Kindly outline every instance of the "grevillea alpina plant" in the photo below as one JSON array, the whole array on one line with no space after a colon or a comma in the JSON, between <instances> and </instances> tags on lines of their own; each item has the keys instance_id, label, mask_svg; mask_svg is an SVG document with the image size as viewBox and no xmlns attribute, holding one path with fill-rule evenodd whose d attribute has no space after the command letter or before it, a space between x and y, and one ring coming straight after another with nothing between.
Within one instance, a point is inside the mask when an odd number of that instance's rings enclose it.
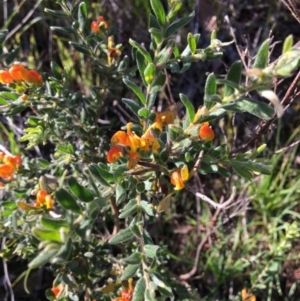
<instances>
[{"instance_id":1,"label":"grevillea alpina plant","mask_svg":"<svg viewBox=\"0 0 300 301\"><path fill-rule=\"evenodd\" d=\"M194 300L193 290L186 289L167 271L167 257L164 242L153 241L147 227L154 225L180 194L188 190L217 208L219 204L191 189L195 175L215 173L228 178L233 173L250 181L258 173L269 174L268 162L261 156L265 144L246 152L233 150L217 136L221 133L214 125L229 112L250 113L261 119L270 120L283 114L284 109L273 90L274 79L288 77L299 65L299 48L287 47L279 60L269 65L270 40L266 40L259 49L251 68L243 71L241 62L237 61L229 69L224 79L218 79L214 72L208 75L204 89L203 105L197 109L185 94L178 94L184 109L184 116L175 107L164 102L159 110L156 101L168 82L168 74L183 74L194 62L216 60L222 57L224 47L231 43L218 40L214 31L211 35L210 44L204 49L198 49L199 34L188 33L185 49L176 43L175 34L193 19L194 13L180 18L176 16L182 5L181 0L169 1L166 9L159 0L150 0L153 13L149 17L149 35L152 42L145 47L132 39L128 40L132 50L132 65L128 65L128 58L122 54L122 45L116 45L110 23L102 15L91 20L85 2L57 0L60 10L45 9L47 13L70 21L70 27L51 27L54 32L68 37L70 46L94 67L94 83L84 88L90 92L86 94L69 90L69 71L51 62L52 74L29 69L21 63L13 63L3 51L1 57L7 66L0 71L0 81L3 86L0 96L1 112L8 116L15 116L27 109L25 132L20 141L27 143L27 149L51 142L55 148L50 161L39 158L29 159L24 156L22 168L19 157L0 154L0 178L3 191L1 210L1 234L11 238L1 254L8 261L14 253L28 260L25 283L33 269L49 264L54 275L53 286L45 292L49 300L114 300L119 301ZM126 124L112 133L99 124L99 119L105 115L111 105L108 101L113 94L119 105L125 105L130 117ZM123 84L132 92L132 98L122 98L115 89ZM7 31L2 31L0 36L2 48ZM260 95L259 101L252 95ZM114 123L108 120L110 127Z\"/></svg>"}]
</instances>

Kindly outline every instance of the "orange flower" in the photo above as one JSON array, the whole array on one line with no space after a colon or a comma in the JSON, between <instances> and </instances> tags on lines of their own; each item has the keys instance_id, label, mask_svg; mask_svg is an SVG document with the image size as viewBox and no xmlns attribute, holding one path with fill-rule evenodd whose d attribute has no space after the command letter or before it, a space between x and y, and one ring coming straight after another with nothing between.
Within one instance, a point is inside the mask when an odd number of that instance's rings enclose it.
<instances>
[{"instance_id":1,"label":"orange flower","mask_svg":"<svg viewBox=\"0 0 300 301\"><path fill-rule=\"evenodd\" d=\"M199 136L200 138L205 140L208 141L212 141L214 138L214 132L211 127L208 122L206 122L202 124L199 129Z\"/></svg>"},{"instance_id":2,"label":"orange flower","mask_svg":"<svg viewBox=\"0 0 300 301\"><path fill-rule=\"evenodd\" d=\"M61 285L54 287L51 288L52 293L56 296L54 297L59 297L59 296L63 290L63 286Z\"/></svg>"},{"instance_id":3,"label":"orange flower","mask_svg":"<svg viewBox=\"0 0 300 301\"><path fill-rule=\"evenodd\" d=\"M243 288L241 292L242 300L243 301L256 301L256 297L255 295L251 295L249 291L247 289Z\"/></svg>"},{"instance_id":4,"label":"orange flower","mask_svg":"<svg viewBox=\"0 0 300 301\"><path fill-rule=\"evenodd\" d=\"M40 208L52 209L54 206L54 200L53 200L51 195L49 195L46 191L41 189L41 190L38 191L36 198L35 207Z\"/></svg>"},{"instance_id":5,"label":"orange flower","mask_svg":"<svg viewBox=\"0 0 300 301\"><path fill-rule=\"evenodd\" d=\"M129 154L128 161L127 165L129 169L133 169L136 166L140 159L141 158L139 153L137 152L130 152Z\"/></svg>"},{"instance_id":6,"label":"orange flower","mask_svg":"<svg viewBox=\"0 0 300 301\"><path fill-rule=\"evenodd\" d=\"M111 140L111 144L113 145L120 144L125 146L126 144L127 146L127 136L126 132L122 131L120 131L116 132L112 137Z\"/></svg>"},{"instance_id":7,"label":"orange flower","mask_svg":"<svg viewBox=\"0 0 300 301\"><path fill-rule=\"evenodd\" d=\"M20 156L19 155L13 156L5 155L3 159L3 162L8 165L11 165L15 170L15 168L19 168L21 166L22 162L22 160Z\"/></svg>"},{"instance_id":8,"label":"orange flower","mask_svg":"<svg viewBox=\"0 0 300 301\"><path fill-rule=\"evenodd\" d=\"M14 170L15 171L13 166L9 164L0 164L0 177L4 178L5 179L12 176L14 174Z\"/></svg>"},{"instance_id":9,"label":"orange flower","mask_svg":"<svg viewBox=\"0 0 300 301\"><path fill-rule=\"evenodd\" d=\"M122 150L122 148L116 145L115 145L111 147L107 154L107 161L110 163L114 163L123 155Z\"/></svg>"},{"instance_id":10,"label":"orange flower","mask_svg":"<svg viewBox=\"0 0 300 301\"><path fill-rule=\"evenodd\" d=\"M115 299L112 300L114 301L131 301L133 296L134 288L133 284L132 286L133 279L131 277L128 281L128 288L123 288L122 292L121 293L121 297L119 297Z\"/></svg>"},{"instance_id":11,"label":"orange flower","mask_svg":"<svg viewBox=\"0 0 300 301\"><path fill-rule=\"evenodd\" d=\"M174 123L175 115L173 112L169 111L164 111L166 112L162 112L156 113L156 118L154 123L152 126L152 128L155 128L161 131L162 131L162 127L168 125L168 124L172 124Z\"/></svg>"},{"instance_id":12,"label":"orange flower","mask_svg":"<svg viewBox=\"0 0 300 301\"><path fill-rule=\"evenodd\" d=\"M0 83L3 84L8 84L12 83L14 79L12 77L9 72L10 71L4 70L0 70Z\"/></svg>"},{"instance_id":13,"label":"orange flower","mask_svg":"<svg viewBox=\"0 0 300 301\"><path fill-rule=\"evenodd\" d=\"M9 70L9 72L14 81L19 81L26 80L27 74L27 70L22 64L18 63L15 63Z\"/></svg>"},{"instance_id":14,"label":"orange flower","mask_svg":"<svg viewBox=\"0 0 300 301\"><path fill-rule=\"evenodd\" d=\"M27 73L27 75L25 79L28 83L38 86L42 86L43 82L43 79L39 72L38 72L35 70L28 70Z\"/></svg>"},{"instance_id":15,"label":"orange flower","mask_svg":"<svg viewBox=\"0 0 300 301\"><path fill-rule=\"evenodd\" d=\"M175 171L171 174L170 179L171 184L175 186L174 190L181 190L183 189L185 185L184 183L188 180L189 176L189 173L187 165L184 165L183 167L175 169Z\"/></svg>"},{"instance_id":16,"label":"orange flower","mask_svg":"<svg viewBox=\"0 0 300 301\"><path fill-rule=\"evenodd\" d=\"M98 22L96 21L94 21L92 22L90 28L91 26L91 31L95 33L97 33L101 30L100 29L98 25Z\"/></svg>"}]
</instances>

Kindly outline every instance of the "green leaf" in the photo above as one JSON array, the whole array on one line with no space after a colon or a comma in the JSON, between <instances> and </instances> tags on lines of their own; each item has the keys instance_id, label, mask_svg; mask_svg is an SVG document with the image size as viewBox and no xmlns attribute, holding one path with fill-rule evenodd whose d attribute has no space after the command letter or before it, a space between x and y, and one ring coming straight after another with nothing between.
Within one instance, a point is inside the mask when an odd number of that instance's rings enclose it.
<instances>
[{"instance_id":1,"label":"green leaf","mask_svg":"<svg viewBox=\"0 0 300 301\"><path fill-rule=\"evenodd\" d=\"M44 265L50 262L51 259L57 254L59 250L59 246L56 247L58 248L46 249L39 253L38 254L28 265L28 268L31 269L35 269Z\"/></svg>"},{"instance_id":2,"label":"green leaf","mask_svg":"<svg viewBox=\"0 0 300 301\"><path fill-rule=\"evenodd\" d=\"M202 123L208 121L208 122L213 120L218 119L226 114L226 110L222 108L217 108L219 109L215 110L214 111L209 113L209 115L205 116L201 116L199 120L198 119L197 123Z\"/></svg>"},{"instance_id":3,"label":"green leaf","mask_svg":"<svg viewBox=\"0 0 300 301\"><path fill-rule=\"evenodd\" d=\"M61 246L58 253L49 261L53 264L65 264L69 259L73 249L73 243L71 238L68 238L65 244Z\"/></svg>"},{"instance_id":4,"label":"green leaf","mask_svg":"<svg viewBox=\"0 0 300 301\"><path fill-rule=\"evenodd\" d=\"M145 80L144 73L146 68L148 64L147 61L141 53L137 51L136 54L136 61L139 72L145 86L147 86L148 85Z\"/></svg>"},{"instance_id":5,"label":"green leaf","mask_svg":"<svg viewBox=\"0 0 300 301\"><path fill-rule=\"evenodd\" d=\"M82 214L81 208L80 208L75 199L68 191L63 188L59 188L55 193L55 197L57 201L64 209L69 210L73 212L78 214Z\"/></svg>"},{"instance_id":6,"label":"green leaf","mask_svg":"<svg viewBox=\"0 0 300 301\"><path fill-rule=\"evenodd\" d=\"M62 80L63 79L60 67L53 61L51 61L51 68L55 78L58 80Z\"/></svg>"},{"instance_id":7,"label":"green leaf","mask_svg":"<svg viewBox=\"0 0 300 301\"><path fill-rule=\"evenodd\" d=\"M125 269L121 277L121 280L125 280L130 278L134 276L139 268L140 268L141 264L129 264Z\"/></svg>"},{"instance_id":8,"label":"green leaf","mask_svg":"<svg viewBox=\"0 0 300 301\"><path fill-rule=\"evenodd\" d=\"M142 201L140 202L142 210L148 215L150 216L154 216L155 214L153 207L153 205L148 203L147 201Z\"/></svg>"},{"instance_id":9,"label":"green leaf","mask_svg":"<svg viewBox=\"0 0 300 301\"><path fill-rule=\"evenodd\" d=\"M93 163L88 166L88 167L90 174L104 186L110 187L110 184L105 180L103 178L101 174L101 171L98 165L94 163Z\"/></svg>"},{"instance_id":10,"label":"green leaf","mask_svg":"<svg viewBox=\"0 0 300 301\"><path fill-rule=\"evenodd\" d=\"M167 28L165 33L165 37L168 38L178 30L187 24L194 18L195 14L195 12L192 12L192 13L185 17L179 19L170 24Z\"/></svg>"},{"instance_id":11,"label":"green leaf","mask_svg":"<svg viewBox=\"0 0 300 301\"><path fill-rule=\"evenodd\" d=\"M123 78L123 81L127 87L128 87L134 92L141 102L141 103L145 105L146 103L146 99L144 94L143 93L136 84L131 81L127 79Z\"/></svg>"},{"instance_id":12,"label":"green leaf","mask_svg":"<svg viewBox=\"0 0 300 301\"><path fill-rule=\"evenodd\" d=\"M6 29L2 29L4 30L0 30L0 44L2 44L4 42L9 31Z\"/></svg>"},{"instance_id":13,"label":"green leaf","mask_svg":"<svg viewBox=\"0 0 300 301\"><path fill-rule=\"evenodd\" d=\"M76 30L75 30L71 28L66 27L50 26L50 28L52 31L56 31L61 33L64 34L74 34L78 35L77 34Z\"/></svg>"},{"instance_id":14,"label":"green leaf","mask_svg":"<svg viewBox=\"0 0 300 301\"><path fill-rule=\"evenodd\" d=\"M165 12L163 6L160 1L161 0L150 0L150 3L153 11L159 22L161 26L164 26L166 22L166 17Z\"/></svg>"},{"instance_id":15,"label":"green leaf","mask_svg":"<svg viewBox=\"0 0 300 301\"><path fill-rule=\"evenodd\" d=\"M134 292L133 294L132 301L140 301L144 300L144 295L146 288L146 283L144 277L141 277L137 282L135 286Z\"/></svg>"},{"instance_id":16,"label":"green leaf","mask_svg":"<svg viewBox=\"0 0 300 301\"><path fill-rule=\"evenodd\" d=\"M254 62L253 67L254 68L264 69L267 66L268 62L268 56L270 44L270 39L267 39L267 40L263 42L259 49Z\"/></svg>"},{"instance_id":17,"label":"green leaf","mask_svg":"<svg viewBox=\"0 0 300 301\"><path fill-rule=\"evenodd\" d=\"M107 181L110 182L114 182L115 178L114 180L114 175L111 171L110 173L110 169L108 165L100 162L101 163L98 163L99 172L100 172L102 178Z\"/></svg>"},{"instance_id":18,"label":"green leaf","mask_svg":"<svg viewBox=\"0 0 300 301\"><path fill-rule=\"evenodd\" d=\"M236 84L239 85L240 80L242 72L242 65L241 61L235 61L231 66L227 74L226 79L227 80ZM225 85L224 94L225 98L227 96L229 96L234 93L234 90L231 85Z\"/></svg>"},{"instance_id":19,"label":"green leaf","mask_svg":"<svg viewBox=\"0 0 300 301\"><path fill-rule=\"evenodd\" d=\"M138 252L135 252L133 253L129 256L121 260L125 263L128 264L139 264L141 263L143 258L142 254Z\"/></svg>"},{"instance_id":20,"label":"green leaf","mask_svg":"<svg viewBox=\"0 0 300 301\"><path fill-rule=\"evenodd\" d=\"M87 10L85 2L81 2L79 5L78 14L78 21L80 30L83 31L86 21L87 17Z\"/></svg>"},{"instance_id":21,"label":"green leaf","mask_svg":"<svg viewBox=\"0 0 300 301\"><path fill-rule=\"evenodd\" d=\"M62 18L68 17L67 13L63 12L65 11L59 10L54 10L47 8L45 8L44 11L45 12L48 14L53 16L57 18L58 17L64 17Z\"/></svg>"},{"instance_id":22,"label":"green leaf","mask_svg":"<svg viewBox=\"0 0 300 301\"><path fill-rule=\"evenodd\" d=\"M76 179L73 177L72 177L68 179L68 185L71 191L80 201L85 202L90 202L94 199L94 195L87 189L78 183Z\"/></svg>"},{"instance_id":23,"label":"green leaf","mask_svg":"<svg viewBox=\"0 0 300 301\"><path fill-rule=\"evenodd\" d=\"M121 204L126 198L126 190L123 186L122 184L118 184L120 185L116 185L115 192L116 190L116 201L117 205Z\"/></svg>"},{"instance_id":24,"label":"green leaf","mask_svg":"<svg viewBox=\"0 0 300 301\"><path fill-rule=\"evenodd\" d=\"M182 5L182 1L180 0L173 0L171 4L171 6L168 13L167 18L168 22L172 22L177 13L180 9Z\"/></svg>"},{"instance_id":25,"label":"green leaf","mask_svg":"<svg viewBox=\"0 0 300 301\"><path fill-rule=\"evenodd\" d=\"M152 59L149 53L140 45L135 41L130 38L129 41L130 45L138 50L139 53L142 54L145 59L150 63L152 62Z\"/></svg>"},{"instance_id":26,"label":"green leaf","mask_svg":"<svg viewBox=\"0 0 300 301\"><path fill-rule=\"evenodd\" d=\"M122 102L138 117L138 111L142 108L138 103L133 100L126 98L122 98Z\"/></svg>"},{"instance_id":27,"label":"green leaf","mask_svg":"<svg viewBox=\"0 0 300 301\"><path fill-rule=\"evenodd\" d=\"M118 233L109 239L109 243L112 244L112 245L126 242L132 239L134 236L133 232L129 229L131 228L127 228L127 229L120 230Z\"/></svg>"},{"instance_id":28,"label":"green leaf","mask_svg":"<svg viewBox=\"0 0 300 301\"><path fill-rule=\"evenodd\" d=\"M77 51L89 56L91 56L91 52L89 48L86 45L69 41L69 44Z\"/></svg>"},{"instance_id":29,"label":"green leaf","mask_svg":"<svg viewBox=\"0 0 300 301\"><path fill-rule=\"evenodd\" d=\"M270 106L263 102L258 101L250 99L244 99L239 101L228 103L222 106L222 108L228 110L238 112L247 112L252 114L260 118L265 119L271 119L274 114L274 109Z\"/></svg>"},{"instance_id":30,"label":"green leaf","mask_svg":"<svg viewBox=\"0 0 300 301\"><path fill-rule=\"evenodd\" d=\"M195 117L195 112L193 104L192 104L188 98L188 97L181 93L179 94L181 102L183 103L186 109L186 117L188 120L187 119L187 124L189 124L193 122Z\"/></svg>"},{"instance_id":31,"label":"green leaf","mask_svg":"<svg viewBox=\"0 0 300 301\"><path fill-rule=\"evenodd\" d=\"M231 172L226 169L226 168L219 166L218 167L218 173L221 175L225 177L229 177L231 176Z\"/></svg>"},{"instance_id":32,"label":"green leaf","mask_svg":"<svg viewBox=\"0 0 300 301\"><path fill-rule=\"evenodd\" d=\"M127 210L126 211L122 210L122 212L119 216L119 218L126 218L126 217L134 215L138 210L139 206L137 204L133 206Z\"/></svg>"},{"instance_id":33,"label":"green leaf","mask_svg":"<svg viewBox=\"0 0 300 301\"><path fill-rule=\"evenodd\" d=\"M150 245L148 244L144 246L144 251L146 256L153 259L154 258L157 256L157 251L158 251L160 247L156 245Z\"/></svg>"},{"instance_id":34,"label":"green leaf","mask_svg":"<svg viewBox=\"0 0 300 301\"><path fill-rule=\"evenodd\" d=\"M282 53L285 53L291 50L293 45L294 39L293 40L293 35L289 35L289 36L285 38L283 46Z\"/></svg>"},{"instance_id":35,"label":"green leaf","mask_svg":"<svg viewBox=\"0 0 300 301\"><path fill-rule=\"evenodd\" d=\"M166 81L166 75L162 72L160 72L157 76L152 84L151 94L153 94L159 91L164 85Z\"/></svg>"},{"instance_id":36,"label":"green leaf","mask_svg":"<svg viewBox=\"0 0 300 301\"><path fill-rule=\"evenodd\" d=\"M216 78L214 74L215 73L211 73L207 78L205 85L204 98L204 104L208 110L214 106L215 102L211 101L211 98L209 98L213 95L216 95L217 91L217 85Z\"/></svg>"},{"instance_id":37,"label":"green leaf","mask_svg":"<svg viewBox=\"0 0 300 301\"><path fill-rule=\"evenodd\" d=\"M48 241L61 242L60 234L59 231L35 227L31 229L33 230L32 231L33 235L38 239L42 241Z\"/></svg>"},{"instance_id":38,"label":"green leaf","mask_svg":"<svg viewBox=\"0 0 300 301\"><path fill-rule=\"evenodd\" d=\"M190 48L191 53L194 54L196 52L197 44L196 40L193 34L191 33L189 33L187 37L188 43L188 44Z\"/></svg>"},{"instance_id":39,"label":"green leaf","mask_svg":"<svg viewBox=\"0 0 300 301\"><path fill-rule=\"evenodd\" d=\"M155 60L156 67L160 69L164 67L168 62L170 58L173 53L173 52L175 45L176 45L174 40L172 39L170 40L169 40L167 45L160 51Z\"/></svg>"},{"instance_id":40,"label":"green leaf","mask_svg":"<svg viewBox=\"0 0 300 301\"><path fill-rule=\"evenodd\" d=\"M253 177L253 176L250 171L246 169L242 164L235 162L231 161L230 163L234 171L240 176L250 181Z\"/></svg>"},{"instance_id":41,"label":"green leaf","mask_svg":"<svg viewBox=\"0 0 300 301\"><path fill-rule=\"evenodd\" d=\"M68 228L68 222L67 224L66 220L54 218L43 216L42 216L40 220L42 226L43 226L48 229L52 230L56 230L57 231L62 227Z\"/></svg>"},{"instance_id":42,"label":"green leaf","mask_svg":"<svg viewBox=\"0 0 300 301\"><path fill-rule=\"evenodd\" d=\"M154 39L156 43L156 44L160 44L162 42L163 38L163 36L161 30L157 29L152 27L153 28L151 28L148 30L150 34L151 34Z\"/></svg>"},{"instance_id":43,"label":"green leaf","mask_svg":"<svg viewBox=\"0 0 300 301\"><path fill-rule=\"evenodd\" d=\"M149 28L154 28L160 31L161 31L161 28L157 18L151 13L149 15Z\"/></svg>"}]
</instances>

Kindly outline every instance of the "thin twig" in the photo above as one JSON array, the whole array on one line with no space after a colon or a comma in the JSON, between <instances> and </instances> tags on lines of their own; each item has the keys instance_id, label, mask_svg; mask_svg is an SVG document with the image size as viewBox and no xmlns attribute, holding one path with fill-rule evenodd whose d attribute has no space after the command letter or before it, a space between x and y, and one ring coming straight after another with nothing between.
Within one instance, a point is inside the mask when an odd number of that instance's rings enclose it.
<instances>
[{"instance_id":1,"label":"thin twig","mask_svg":"<svg viewBox=\"0 0 300 301\"><path fill-rule=\"evenodd\" d=\"M199 263L201 251L204 245L211 235L212 234L216 231L217 227L213 227L213 224L212 227L208 229L206 234L199 244L196 251L196 255L193 267L188 273L180 275L179 278L182 280L186 280L193 276L197 271ZM216 220L222 209L232 202L235 197L236 193L236 189L237 188L233 187L232 193L229 198L226 202L222 204L218 204L213 201L207 197L205 195L205 201L211 204L212 205L219 205L215 207L218 209L217 210L212 218L212 220ZM204 195L199 193L201 195L202 201ZM196 195L198 194L197 192Z\"/></svg>"},{"instance_id":2,"label":"thin twig","mask_svg":"<svg viewBox=\"0 0 300 301\"><path fill-rule=\"evenodd\" d=\"M36 10L43 0L39 0L34 6L21 21L16 27L7 34L5 41L6 41L16 33L19 29L23 27L28 20L33 14Z\"/></svg>"},{"instance_id":3,"label":"thin twig","mask_svg":"<svg viewBox=\"0 0 300 301\"><path fill-rule=\"evenodd\" d=\"M300 144L300 140L296 141L288 146L280 149L275 152L275 154L276 154L287 151L288 150L291 148L295 147L296 145Z\"/></svg>"},{"instance_id":4,"label":"thin twig","mask_svg":"<svg viewBox=\"0 0 300 301\"><path fill-rule=\"evenodd\" d=\"M230 153L230 157L234 156L234 155L243 151L247 149L248 146L258 139L260 135L262 135L277 118L276 114L275 116L259 127L258 131L254 134L252 138L251 138L241 146L237 149L233 149ZM281 102L282 105L286 105L287 100L295 89L300 79L300 71L299 71L286 93ZM293 99L290 101L293 101L294 97Z\"/></svg>"},{"instance_id":5,"label":"thin twig","mask_svg":"<svg viewBox=\"0 0 300 301\"><path fill-rule=\"evenodd\" d=\"M7 286L8 286L10 294L10 297L11 301L15 301L14 294L11 282L9 276L9 274L7 264L5 259L3 257L2 259L3 265L3 269L5 281ZM3 250L5 245L6 239L6 237L3 237L1 246L1 250Z\"/></svg>"}]
</instances>

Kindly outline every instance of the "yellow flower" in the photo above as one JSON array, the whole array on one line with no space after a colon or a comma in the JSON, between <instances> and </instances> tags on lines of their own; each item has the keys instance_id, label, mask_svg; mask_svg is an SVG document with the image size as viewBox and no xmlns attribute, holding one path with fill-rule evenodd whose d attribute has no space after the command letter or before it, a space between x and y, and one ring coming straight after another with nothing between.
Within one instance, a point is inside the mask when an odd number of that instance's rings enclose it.
<instances>
[{"instance_id":1,"label":"yellow flower","mask_svg":"<svg viewBox=\"0 0 300 301\"><path fill-rule=\"evenodd\" d=\"M146 132L141 138L140 150L141 149L145 151L149 151L152 149L155 154L160 148L160 145L158 141L154 135L149 132Z\"/></svg>"},{"instance_id":2,"label":"yellow flower","mask_svg":"<svg viewBox=\"0 0 300 301\"><path fill-rule=\"evenodd\" d=\"M175 186L175 190L182 190L185 186L184 182L185 183L188 179L189 177L189 173L187 165L182 166L184 167L178 168L172 173L170 178L171 184Z\"/></svg>"}]
</instances>

